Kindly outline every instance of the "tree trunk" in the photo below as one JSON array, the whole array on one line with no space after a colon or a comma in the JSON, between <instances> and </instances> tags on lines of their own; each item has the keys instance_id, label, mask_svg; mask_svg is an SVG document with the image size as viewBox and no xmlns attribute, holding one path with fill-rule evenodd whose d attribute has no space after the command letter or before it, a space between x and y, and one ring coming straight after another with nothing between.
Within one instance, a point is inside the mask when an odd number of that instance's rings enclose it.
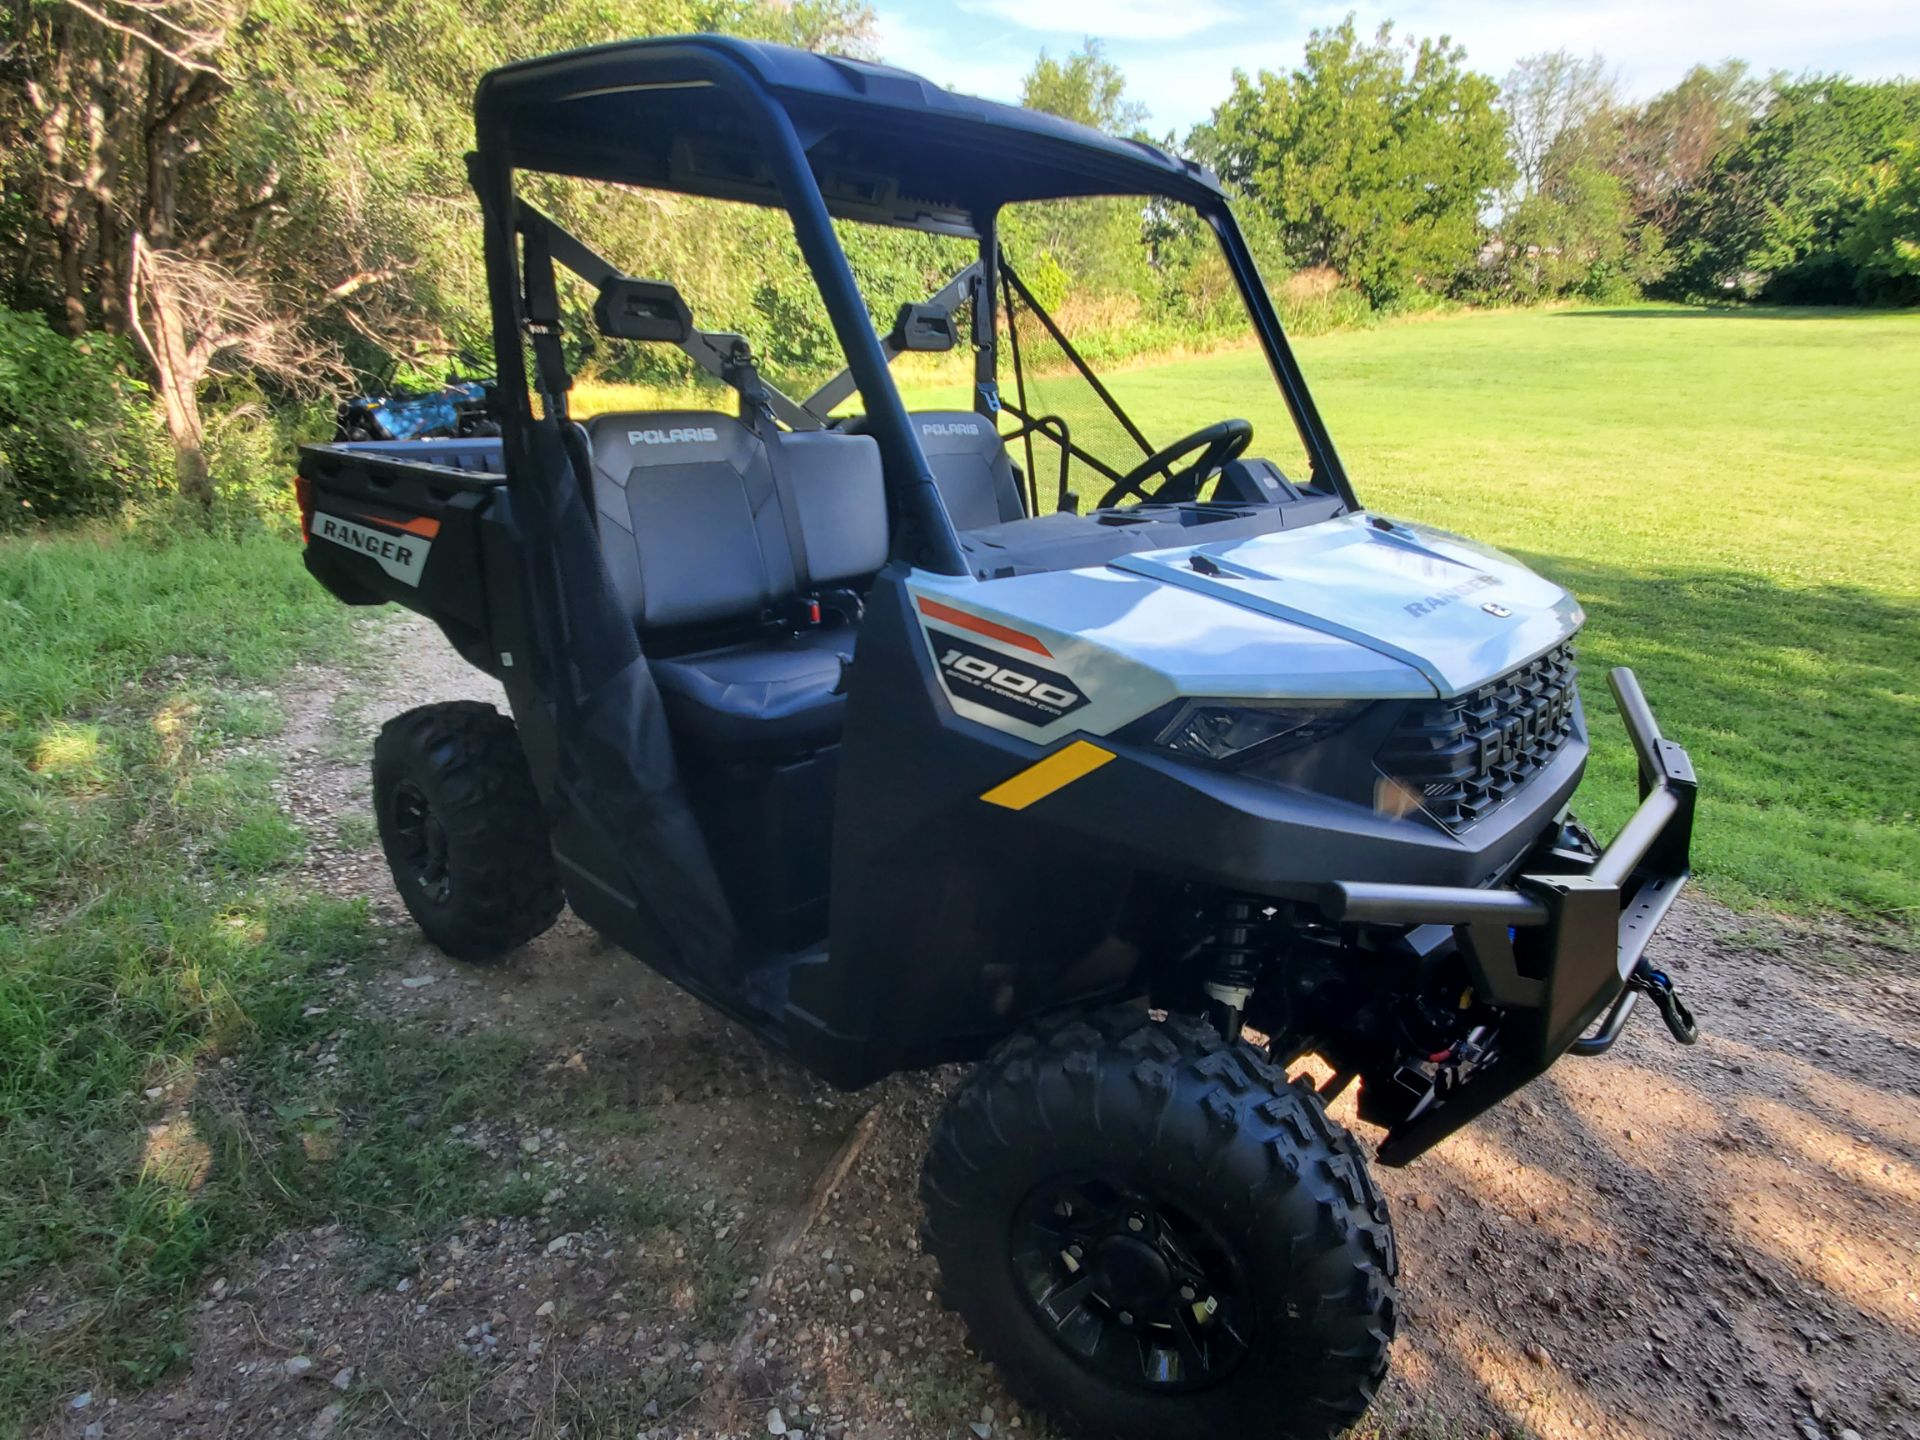
<instances>
[{"instance_id":1,"label":"tree trunk","mask_svg":"<svg viewBox=\"0 0 1920 1440\"><path fill-rule=\"evenodd\" d=\"M213 493L204 447L204 432L197 391L197 380L190 360L183 319L175 298L162 287L151 287L148 298L155 344L156 387L176 457L176 479L181 494L205 507L212 505Z\"/></svg>"},{"instance_id":2,"label":"tree trunk","mask_svg":"<svg viewBox=\"0 0 1920 1440\"><path fill-rule=\"evenodd\" d=\"M154 367L155 386L176 458L176 482L181 495L209 508L214 497L204 446L204 431L197 389L204 367L191 346L179 301L169 285L164 271L148 261L145 240L136 235L132 250L132 265L137 292L130 295L129 315Z\"/></svg>"},{"instance_id":3,"label":"tree trunk","mask_svg":"<svg viewBox=\"0 0 1920 1440\"><path fill-rule=\"evenodd\" d=\"M89 318L86 307L81 242L64 227L55 236L62 296L62 328L67 335L77 339L83 337L89 329Z\"/></svg>"}]
</instances>

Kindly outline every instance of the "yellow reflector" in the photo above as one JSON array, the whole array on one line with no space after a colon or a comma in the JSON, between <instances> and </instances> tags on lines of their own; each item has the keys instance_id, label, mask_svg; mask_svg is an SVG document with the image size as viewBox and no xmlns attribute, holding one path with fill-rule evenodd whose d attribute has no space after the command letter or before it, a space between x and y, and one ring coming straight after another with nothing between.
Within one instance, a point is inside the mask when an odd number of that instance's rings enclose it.
<instances>
[{"instance_id":1,"label":"yellow reflector","mask_svg":"<svg viewBox=\"0 0 1920 1440\"><path fill-rule=\"evenodd\" d=\"M1088 774L1115 758L1114 754L1085 741L1075 741L987 791L981 797L985 802L1013 810L1021 810Z\"/></svg>"}]
</instances>

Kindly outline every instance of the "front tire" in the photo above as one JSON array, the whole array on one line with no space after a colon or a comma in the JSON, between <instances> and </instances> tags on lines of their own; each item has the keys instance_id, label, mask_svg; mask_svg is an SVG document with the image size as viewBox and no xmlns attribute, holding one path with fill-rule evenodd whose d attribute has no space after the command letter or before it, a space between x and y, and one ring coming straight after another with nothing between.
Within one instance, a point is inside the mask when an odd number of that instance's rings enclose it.
<instances>
[{"instance_id":1,"label":"front tire","mask_svg":"<svg viewBox=\"0 0 1920 1440\"><path fill-rule=\"evenodd\" d=\"M427 938L451 956L469 960L489 960L534 938L552 926L564 902L551 850L545 816L512 719L481 702L449 702L416 708L388 721L375 742L372 767L373 797L381 842L401 898Z\"/></svg>"},{"instance_id":2,"label":"front tire","mask_svg":"<svg viewBox=\"0 0 1920 1440\"><path fill-rule=\"evenodd\" d=\"M922 1176L927 1248L939 1262L942 1295L1016 1394L1076 1435L1127 1440L1219 1440L1223 1436L1323 1440L1363 1415L1386 1371L1395 1322L1397 1262L1388 1212L1351 1137L1327 1119L1319 1098L1244 1044L1228 1044L1210 1026L1177 1017L1158 1024L1139 1008L1097 1012L1012 1038L991 1055L951 1100L936 1130Z\"/></svg>"}]
</instances>

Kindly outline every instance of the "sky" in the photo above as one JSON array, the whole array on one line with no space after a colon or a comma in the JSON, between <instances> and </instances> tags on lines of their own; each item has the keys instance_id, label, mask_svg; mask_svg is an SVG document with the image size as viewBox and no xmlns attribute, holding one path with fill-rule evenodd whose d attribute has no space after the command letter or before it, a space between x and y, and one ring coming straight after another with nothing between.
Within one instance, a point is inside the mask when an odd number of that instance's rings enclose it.
<instances>
[{"instance_id":1,"label":"sky","mask_svg":"<svg viewBox=\"0 0 1920 1440\"><path fill-rule=\"evenodd\" d=\"M1149 107L1148 132L1183 134L1227 93L1234 68L1286 70L1299 62L1306 35L1354 11L1364 34L1391 17L1399 35L1448 35L1466 47L1470 65L1500 78L1520 56L1558 49L1605 55L1628 98L1645 98L1675 83L1694 63L1742 57L1758 71L1838 70L1863 78L1920 77L1920 0L1570 0L1411 0L1385 7L1346 2L1281 4L1266 0L869 0L877 15L880 57L962 92L1017 102L1021 80L1041 48L1061 56L1092 35L1129 78L1129 95Z\"/></svg>"}]
</instances>

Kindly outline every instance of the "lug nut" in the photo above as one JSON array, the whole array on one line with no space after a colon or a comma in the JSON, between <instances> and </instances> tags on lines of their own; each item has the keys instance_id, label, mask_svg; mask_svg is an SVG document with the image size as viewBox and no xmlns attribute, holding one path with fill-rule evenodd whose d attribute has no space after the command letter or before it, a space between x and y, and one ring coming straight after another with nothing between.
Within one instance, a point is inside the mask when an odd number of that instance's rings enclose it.
<instances>
[{"instance_id":1,"label":"lug nut","mask_svg":"<svg viewBox=\"0 0 1920 1440\"><path fill-rule=\"evenodd\" d=\"M1179 1292L1182 1300L1192 1302L1196 1297L1195 1288L1190 1285L1182 1285Z\"/></svg>"},{"instance_id":2,"label":"lug nut","mask_svg":"<svg viewBox=\"0 0 1920 1440\"><path fill-rule=\"evenodd\" d=\"M1124 1326L1132 1326L1134 1317L1130 1311L1123 1310L1118 1313L1118 1322Z\"/></svg>"},{"instance_id":3,"label":"lug nut","mask_svg":"<svg viewBox=\"0 0 1920 1440\"><path fill-rule=\"evenodd\" d=\"M1127 1225L1130 1231L1138 1233L1145 1228L1145 1218L1137 1213L1128 1217Z\"/></svg>"}]
</instances>

